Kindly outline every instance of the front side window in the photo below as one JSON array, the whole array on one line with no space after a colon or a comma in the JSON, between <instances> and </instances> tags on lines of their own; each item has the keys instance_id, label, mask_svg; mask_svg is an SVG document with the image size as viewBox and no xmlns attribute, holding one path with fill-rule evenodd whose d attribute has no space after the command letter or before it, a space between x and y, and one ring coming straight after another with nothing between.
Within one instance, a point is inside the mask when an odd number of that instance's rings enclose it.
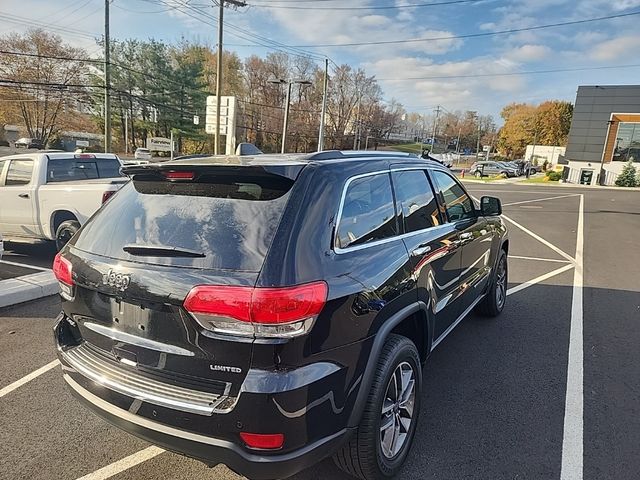
<instances>
[{"instance_id":1,"label":"front side window","mask_svg":"<svg viewBox=\"0 0 640 480\"><path fill-rule=\"evenodd\" d=\"M451 176L445 172L437 171L433 171L432 175L443 199L445 208L449 221L454 222L475 217L475 212L471 199L465 192L461 185Z\"/></svg>"},{"instance_id":2,"label":"front side window","mask_svg":"<svg viewBox=\"0 0 640 480\"><path fill-rule=\"evenodd\" d=\"M406 234L439 225L440 221L438 206L432 189L424 170L409 170L405 171L395 172L392 174L396 196L402 210L402 215Z\"/></svg>"},{"instance_id":3,"label":"front side window","mask_svg":"<svg viewBox=\"0 0 640 480\"><path fill-rule=\"evenodd\" d=\"M385 173L358 178L349 183L345 196L337 232L336 244L340 248L364 244L391 237L398 233L389 174Z\"/></svg>"},{"instance_id":4,"label":"front side window","mask_svg":"<svg viewBox=\"0 0 640 480\"><path fill-rule=\"evenodd\" d=\"M30 183L33 169L33 160L12 160L10 163L6 179L5 185L9 186L12 185L25 185Z\"/></svg>"}]
</instances>

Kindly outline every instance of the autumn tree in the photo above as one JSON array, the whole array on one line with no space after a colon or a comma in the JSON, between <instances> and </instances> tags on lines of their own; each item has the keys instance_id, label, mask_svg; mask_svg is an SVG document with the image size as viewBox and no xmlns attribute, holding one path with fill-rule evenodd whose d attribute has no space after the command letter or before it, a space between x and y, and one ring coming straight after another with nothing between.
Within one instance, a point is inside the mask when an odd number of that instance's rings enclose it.
<instances>
[{"instance_id":1,"label":"autumn tree","mask_svg":"<svg viewBox=\"0 0 640 480\"><path fill-rule=\"evenodd\" d=\"M499 135L498 146L501 153L510 158L519 158L524 156L527 145L533 144L544 145L566 145L573 111L573 107L571 103L563 101L546 101L537 106L528 104L513 103L504 107L501 113L504 123Z\"/></svg>"},{"instance_id":2,"label":"autumn tree","mask_svg":"<svg viewBox=\"0 0 640 480\"><path fill-rule=\"evenodd\" d=\"M84 87L83 76L86 54L83 50L64 43L61 37L35 28L23 34L11 33L0 37L0 49L13 53L0 55L0 76L3 80L5 94L10 91L18 99L16 103L29 136L40 140L46 144L51 135L59 129L61 116L68 110L73 110L88 99L87 91Z\"/></svg>"}]
</instances>

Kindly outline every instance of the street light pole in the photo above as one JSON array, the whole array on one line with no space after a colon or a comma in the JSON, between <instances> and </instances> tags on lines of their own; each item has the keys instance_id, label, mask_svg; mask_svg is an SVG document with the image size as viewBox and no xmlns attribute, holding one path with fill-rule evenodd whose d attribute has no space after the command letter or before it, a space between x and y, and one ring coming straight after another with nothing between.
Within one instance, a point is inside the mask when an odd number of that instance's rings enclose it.
<instances>
[{"instance_id":1,"label":"street light pole","mask_svg":"<svg viewBox=\"0 0 640 480\"><path fill-rule=\"evenodd\" d=\"M110 153L112 140L111 123L110 81L110 53L109 12L110 0L105 0L104 31L104 115L104 122L105 120L104 133L105 137L104 144L105 153Z\"/></svg>"},{"instance_id":2,"label":"street light pole","mask_svg":"<svg viewBox=\"0 0 640 480\"><path fill-rule=\"evenodd\" d=\"M222 77L222 60L223 38L223 27L224 5L224 0L219 0L218 32L218 46L217 57L216 80L216 116L214 138L214 154L218 156L220 148L220 123L221 101Z\"/></svg>"}]
</instances>

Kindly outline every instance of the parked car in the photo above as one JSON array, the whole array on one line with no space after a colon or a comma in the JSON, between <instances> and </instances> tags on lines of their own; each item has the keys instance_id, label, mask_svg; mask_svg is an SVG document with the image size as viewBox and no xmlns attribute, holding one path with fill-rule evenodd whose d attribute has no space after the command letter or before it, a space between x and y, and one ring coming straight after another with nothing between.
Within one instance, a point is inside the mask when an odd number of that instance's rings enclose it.
<instances>
[{"instance_id":1,"label":"parked car","mask_svg":"<svg viewBox=\"0 0 640 480\"><path fill-rule=\"evenodd\" d=\"M44 149L44 146L41 140L24 137L17 140L14 144L15 148L40 149Z\"/></svg>"},{"instance_id":2,"label":"parked car","mask_svg":"<svg viewBox=\"0 0 640 480\"><path fill-rule=\"evenodd\" d=\"M440 164L397 152L329 152L301 155L271 155L199 158L123 168L132 179L69 242L55 259L54 272L60 283L63 311L54 331L64 379L75 397L94 412L132 434L213 465L221 463L250 478L286 478L332 454L341 469L365 479L378 479L398 473L411 447L420 411L423 365L431 352L472 309L493 317L502 311L506 301L508 240L498 198L482 197L479 209L456 178Z\"/></svg>"},{"instance_id":3,"label":"parked car","mask_svg":"<svg viewBox=\"0 0 640 480\"><path fill-rule=\"evenodd\" d=\"M503 165L499 162L491 161L481 161L479 162L475 162L471 167L469 171L470 174L480 178L484 176L497 175L503 174L508 177L513 177L517 176L517 170L509 166Z\"/></svg>"},{"instance_id":4,"label":"parked car","mask_svg":"<svg viewBox=\"0 0 640 480\"><path fill-rule=\"evenodd\" d=\"M7 240L55 240L58 248L62 247L66 242L97 209L129 179L120 173L121 163L118 157L112 154L76 154L65 152L34 153L0 157L0 229Z\"/></svg>"},{"instance_id":5,"label":"parked car","mask_svg":"<svg viewBox=\"0 0 640 480\"><path fill-rule=\"evenodd\" d=\"M146 148L138 148L135 150L134 157L137 160L145 160L149 161L152 159L152 155L150 150Z\"/></svg>"}]
</instances>

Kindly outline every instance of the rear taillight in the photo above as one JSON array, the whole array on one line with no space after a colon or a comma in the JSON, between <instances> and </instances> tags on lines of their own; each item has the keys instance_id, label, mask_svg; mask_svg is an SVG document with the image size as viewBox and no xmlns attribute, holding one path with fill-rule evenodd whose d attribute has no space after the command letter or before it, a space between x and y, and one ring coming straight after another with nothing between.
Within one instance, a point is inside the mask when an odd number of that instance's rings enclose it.
<instances>
[{"instance_id":1,"label":"rear taillight","mask_svg":"<svg viewBox=\"0 0 640 480\"><path fill-rule=\"evenodd\" d=\"M113 196L116 192L117 191L104 191L102 195L102 204L103 204Z\"/></svg>"},{"instance_id":2,"label":"rear taillight","mask_svg":"<svg viewBox=\"0 0 640 480\"><path fill-rule=\"evenodd\" d=\"M284 443L284 434L280 433L276 434L258 434L245 432L241 432L240 437L245 443L247 447L255 449L268 450L281 449Z\"/></svg>"},{"instance_id":3,"label":"rear taillight","mask_svg":"<svg viewBox=\"0 0 640 480\"><path fill-rule=\"evenodd\" d=\"M59 282L62 296L67 299L73 299L74 282L72 276L72 265L70 261L62 256L59 252L55 257L53 264L53 271L54 275Z\"/></svg>"},{"instance_id":4,"label":"rear taillight","mask_svg":"<svg viewBox=\"0 0 640 480\"><path fill-rule=\"evenodd\" d=\"M214 286L206 285L194 287L185 298L184 306L204 328L223 334L264 337L291 337L301 335L309 331L315 319L325 305L327 297L327 286L325 282L316 282L297 286L276 288L262 288L231 286Z\"/></svg>"}]
</instances>

